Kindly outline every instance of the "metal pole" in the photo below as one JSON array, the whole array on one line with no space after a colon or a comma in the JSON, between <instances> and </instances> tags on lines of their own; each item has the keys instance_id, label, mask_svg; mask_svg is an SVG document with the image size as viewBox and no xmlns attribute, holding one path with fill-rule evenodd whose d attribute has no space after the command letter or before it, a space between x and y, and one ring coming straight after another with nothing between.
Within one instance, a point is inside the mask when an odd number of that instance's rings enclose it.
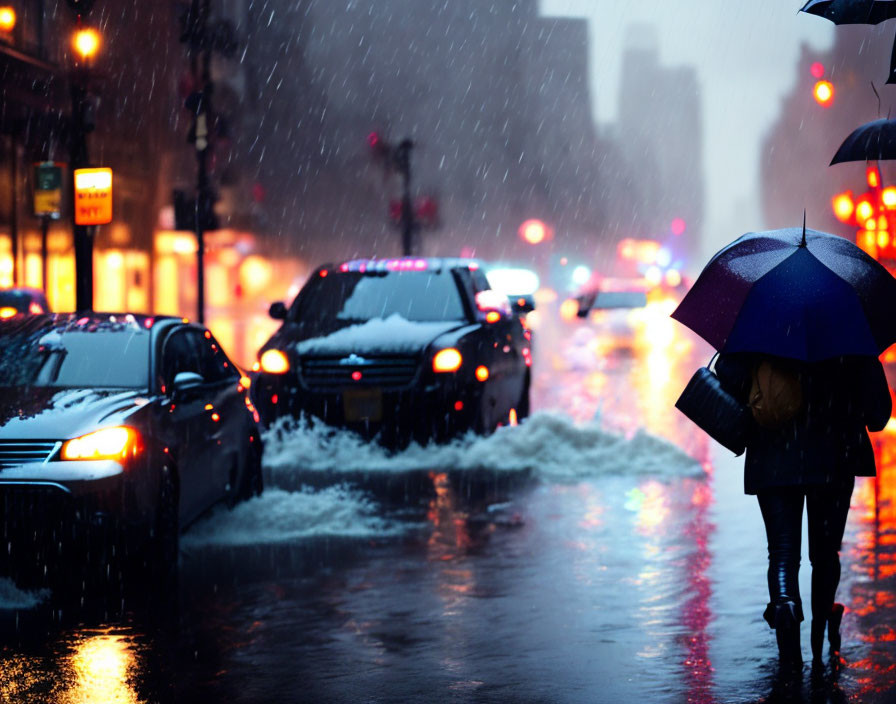
<instances>
[{"instance_id":1,"label":"metal pole","mask_svg":"<svg viewBox=\"0 0 896 704\"><path fill-rule=\"evenodd\" d=\"M207 34L208 30L209 0L200 0L197 20L200 27L201 43L201 78L200 99L196 115L195 131L197 159L197 183L195 209L195 232L197 243L197 314L199 323L205 324L205 286L204 257L205 253L204 230L211 201L207 166L209 142L209 119L211 112L212 85L210 71L211 48Z\"/></svg>"},{"instance_id":2,"label":"metal pole","mask_svg":"<svg viewBox=\"0 0 896 704\"><path fill-rule=\"evenodd\" d=\"M10 236L11 240L12 272L12 282L13 286L19 286L19 267L18 263L19 253L18 219L18 148L16 144L16 134L14 133L10 141L11 155L11 170L12 184L11 195L12 199L11 208Z\"/></svg>"},{"instance_id":3,"label":"metal pole","mask_svg":"<svg viewBox=\"0 0 896 704\"><path fill-rule=\"evenodd\" d=\"M75 261L75 288L76 300L75 307L77 311L89 311L93 309L93 240L91 230L88 226L75 224L75 207L72 214ZM72 134L70 148L72 203L76 202L74 191L74 171L89 166L86 136L83 121L84 104L86 93L85 88L82 84L83 77L75 76L72 85Z\"/></svg>"},{"instance_id":4,"label":"metal pole","mask_svg":"<svg viewBox=\"0 0 896 704\"><path fill-rule=\"evenodd\" d=\"M412 210L411 195L411 177L410 158L413 145L412 140L406 138L400 142L396 149L395 158L396 166L402 176L403 182L401 217L403 256L409 256L413 254L414 215Z\"/></svg>"},{"instance_id":5,"label":"metal pole","mask_svg":"<svg viewBox=\"0 0 896 704\"><path fill-rule=\"evenodd\" d=\"M48 236L49 216L43 215L41 218L41 245L42 267L42 286L45 296L49 297L49 286L48 247Z\"/></svg>"}]
</instances>

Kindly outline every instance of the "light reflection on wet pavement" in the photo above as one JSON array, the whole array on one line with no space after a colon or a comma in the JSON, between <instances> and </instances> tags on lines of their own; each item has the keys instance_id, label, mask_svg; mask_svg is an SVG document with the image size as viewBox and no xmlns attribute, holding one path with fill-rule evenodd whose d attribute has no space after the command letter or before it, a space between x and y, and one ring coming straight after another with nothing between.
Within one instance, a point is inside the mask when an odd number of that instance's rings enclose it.
<instances>
[{"instance_id":1,"label":"light reflection on wet pavement","mask_svg":"<svg viewBox=\"0 0 896 704\"><path fill-rule=\"evenodd\" d=\"M775 638L761 617L767 598L765 536L755 499L742 494L742 460L712 444L672 407L692 370L710 357L708 348L681 335L661 313L647 312L633 324L604 318L589 326L538 330L539 353L535 407L560 409L582 424L598 417L603 428L631 437L640 427L681 447L696 461L649 474L637 470L644 462L643 445L619 443L632 472L583 469L580 477L520 472L519 481L445 467L402 468L397 478L381 472L363 481L362 530L341 514L320 531L288 532L289 540L214 542L221 525L214 523L202 540L185 541L178 597L137 592L118 600L89 600L85 606L54 596L35 609L7 609L0 625L6 631L0 656L0 702L391 702L395 701L552 702L615 702L894 701L896 692L896 436L879 435L880 480L858 480L843 548L843 576L838 598L845 603L843 668L812 679L807 664L801 684L786 686L775 677ZM298 496L299 479L270 498L284 508L323 498L347 505L353 495L344 485L331 496L325 486L345 483L333 470L314 475L314 490ZM804 600L809 596L809 565L805 557L800 581ZM803 624L803 653L809 658L808 622ZM0 603L16 602L0 588ZM273 530L258 517L257 531Z\"/></svg>"}]
</instances>

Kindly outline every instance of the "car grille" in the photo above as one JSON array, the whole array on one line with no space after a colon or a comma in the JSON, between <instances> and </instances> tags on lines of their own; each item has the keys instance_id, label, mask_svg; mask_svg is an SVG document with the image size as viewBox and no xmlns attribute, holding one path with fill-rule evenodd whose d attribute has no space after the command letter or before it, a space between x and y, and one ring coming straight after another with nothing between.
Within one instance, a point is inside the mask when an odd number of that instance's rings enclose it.
<instances>
[{"instance_id":1,"label":"car grille","mask_svg":"<svg viewBox=\"0 0 896 704\"><path fill-rule=\"evenodd\" d=\"M377 386L384 388L400 388L409 385L415 378L418 366L418 358L410 356L390 356L388 357L366 357L364 363L343 363L344 357L307 357L301 359L301 370L302 378L306 385L313 390L334 390L356 385ZM362 375L360 380L354 380L351 375L358 370Z\"/></svg>"},{"instance_id":2,"label":"car grille","mask_svg":"<svg viewBox=\"0 0 896 704\"><path fill-rule=\"evenodd\" d=\"M0 441L0 470L32 462L44 462L49 458L56 448L58 443L54 441Z\"/></svg>"}]
</instances>

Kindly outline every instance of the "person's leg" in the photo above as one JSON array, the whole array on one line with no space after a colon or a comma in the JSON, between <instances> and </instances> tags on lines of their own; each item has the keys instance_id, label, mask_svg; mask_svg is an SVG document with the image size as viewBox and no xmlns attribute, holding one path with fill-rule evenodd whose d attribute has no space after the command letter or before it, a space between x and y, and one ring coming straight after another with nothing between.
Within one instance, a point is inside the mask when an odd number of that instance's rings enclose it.
<instances>
[{"instance_id":1,"label":"person's leg","mask_svg":"<svg viewBox=\"0 0 896 704\"><path fill-rule=\"evenodd\" d=\"M850 481L847 485L814 487L807 491L807 507L809 534L809 555L812 566L812 593L811 598L812 618L811 641L814 659L820 662L825 628L828 627L832 653L837 653L840 648L839 628L843 607L835 602L835 595L839 583L841 570L839 554L855 481Z\"/></svg>"},{"instance_id":2,"label":"person's leg","mask_svg":"<svg viewBox=\"0 0 896 704\"><path fill-rule=\"evenodd\" d=\"M788 487L765 490L759 493L758 499L766 529L769 559L768 576L769 601L764 617L771 627L775 629L781 661L785 664L798 664L802 662L799 641L799 624L803 619L798 579L801 547L802 513L804 494L801 489Z\"/></svg>"}]
</instances>

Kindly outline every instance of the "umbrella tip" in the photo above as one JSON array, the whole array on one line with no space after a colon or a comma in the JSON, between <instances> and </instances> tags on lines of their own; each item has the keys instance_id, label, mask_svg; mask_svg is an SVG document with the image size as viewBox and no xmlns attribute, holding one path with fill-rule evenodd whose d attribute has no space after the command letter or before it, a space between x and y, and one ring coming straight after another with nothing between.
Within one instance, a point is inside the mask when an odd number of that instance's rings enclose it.
<instances>
[{"instance_id":1,"label":"umbrella tip","mask_svg":"<svg viewBox=\"0 0 896 704\"><path fill-rule=\"evenodd\" d=\"M799 246L802 247L807 247L806 234L806 209L804 208L803 224L802 229L802 238L801 242Z\"/></svg>"}]
</instances>

